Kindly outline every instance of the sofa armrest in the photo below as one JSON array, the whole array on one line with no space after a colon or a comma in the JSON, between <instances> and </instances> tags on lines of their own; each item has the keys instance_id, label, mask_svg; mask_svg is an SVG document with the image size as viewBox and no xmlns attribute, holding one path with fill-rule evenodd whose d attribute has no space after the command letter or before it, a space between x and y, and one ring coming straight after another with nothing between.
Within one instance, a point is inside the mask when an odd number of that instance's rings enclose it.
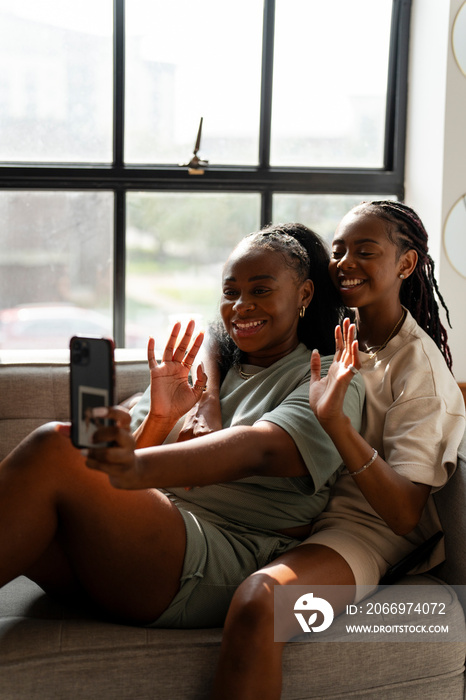
<instances>
[{"instance_id":1,"label":"sofa armrest","mask_svg":"<svg viewBox=\"0 0 466 700\"><path fill-rule=\"evenodd\" d=\"M466 558L464 554L464 544L466 540L466 433L458 449L458 462L456 471L446 485L439 491L433 494L445 536L445 543L446 559L436 570L436 574L449 584L464 587L466 583ZM463 606L466 610L466 595L464 600L462 600Z\"/></svg>"}]
</instances>

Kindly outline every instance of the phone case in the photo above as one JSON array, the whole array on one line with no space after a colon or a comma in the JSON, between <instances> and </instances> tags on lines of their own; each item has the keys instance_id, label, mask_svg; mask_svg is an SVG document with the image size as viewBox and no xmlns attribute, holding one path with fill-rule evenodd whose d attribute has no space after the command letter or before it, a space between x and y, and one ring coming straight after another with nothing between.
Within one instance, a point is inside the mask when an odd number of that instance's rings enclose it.
<instances>
[{"instance_id":1,"label":"phone case","mask_svg":"<svg viewBox=\"0 0 466 700\"><path fill-rule=\"evenodd\" d=\"M92 409L101 406L112 406L114 402L114 344L111 339L74 336L70 341L70 386L71 418L71 441L77 448L97 447L91 438L98 427L104 424L110 424L109 420L92 417Z\"/></svg>"}]
</instances>

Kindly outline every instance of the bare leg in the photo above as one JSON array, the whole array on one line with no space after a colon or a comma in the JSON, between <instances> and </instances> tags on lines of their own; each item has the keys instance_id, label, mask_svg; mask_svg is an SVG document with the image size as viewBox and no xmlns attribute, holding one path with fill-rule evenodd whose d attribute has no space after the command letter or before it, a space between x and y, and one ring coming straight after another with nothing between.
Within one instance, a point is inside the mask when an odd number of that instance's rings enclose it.
<instances>
[{"instance_id":1,"label":"bare leg","mask_svg":"<svg viewBox=\"0 0 466 700\"><path fill-rule=\"evenodd\" d=\"M333 600L327 595L327 600L331 603L336 615L342 612L347 604L353 602L355 581L351 570L345 560L334 551L321 545L306 544L291 550L244 581L236 592L229 609L225 624L220 657L211 697L215 700L252 700L262 696L268 700L280 700L282 684L282 656L284 643L274 642L274 585L319 585L342 584L342 591L332 585ZM298 631L290 629L290 638Z\"/></svg>"},{"instance_id":2,"label":"bare leg","mask_svg":"<svg viewBox=\"0 0 466 700\"><path fill-rule=\"evenodd\" d=\"M24 572L48 590L84 590L91 600L108 613L129 620L143 622L153 621L164 611L178 590L186 543L184 523L178 509L158 490L130 491L118 490L111 486L106 475L87 469L80 453L72 447L69 439L55 431L52 424L35 431L0 464L0 586Z\"/></svg>"}]
</instances>

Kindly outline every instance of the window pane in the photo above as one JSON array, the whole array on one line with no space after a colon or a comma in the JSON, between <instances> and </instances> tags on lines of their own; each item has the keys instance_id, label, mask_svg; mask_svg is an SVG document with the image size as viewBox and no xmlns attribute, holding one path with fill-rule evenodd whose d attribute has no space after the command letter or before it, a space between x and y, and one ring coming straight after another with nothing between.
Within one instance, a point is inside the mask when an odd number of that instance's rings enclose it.
<instances>
[{"instance_id":1,"label":"window pane","mask_svg":"<svg viewBox=\"0 0 466 700\"><path fill-rule=\"evenodd\" d=\"M98 335L112 334L113 194L106 192L93 193L63 192L0 192L0 217L2 224L0 231L0 348L12 349L67 348L71 336L76 333Z\"/></svg>"},{"instance_id":2,"label":"window pane","mask_svg":"<svg viewBox=\"0 0 466 700\"><path fill-rule=\"evenodd\" d=\"M273 215L274 221L296 221L304 224L316 232L330 245L337 226L345 214L353 207L364 201L383 199L394 199L393 195L338 195L334 194L322 195L277 194L273 198Z\"/></svg>"},{"instance_id":3,"label":"window pane","mask_svg":"<svg viewBox=\"0 0 466 700\"><path fill-rule=\"evenodd\" d=\"M18 2L0 0L0 96L2 137L0 143L0 161L81 162L112 162L112 58L113 0L81 0L77 2L22 0Z\"/></svg>"},{"instance_id":4,"label":"window pane","mask_svg":"<svg viewBox=\"0 0 466 700\"><path fill-rule=\"evenodd\" d=\"M194 318L200 328L204 328L217 316L221 287L221 273L223 265L232 249L242 237L260 226L260 197L256 194L224 194L142 193L128 194L127 249L127 272L126 287L127 313L126 344L140 346L136 338L131 338L132 326L146 327L145 345L148 335L154 335L158 352L162 349L173 323L178 320L182 322Z\"/></svg>"},{"instance_id":5,"label":"window pane","mask_svg":"<svg viewBox=\"0 0 466 700\"><path fill-rule=\"evenodd\" d=\"M228 4L212 0L132 0L126 3L126 81L125 158L127 162L150 163L186 163L192 154L200 118L204 117L202 142L199 156L214 164L257 164L258 157L262 24L263 0L238 0Z\"/></svg>"},{"instance_id":6,"label":"window pane","mask_svg":"<svg viewBox=\"0 0 466 700\"><path fill-rule=\"evenodd\" d=\"M383 167L384 130L391 12L392 0L333 0L327 3L320 0L277 0L273 100L271 155L271 165L338 167Z\"/></svg>"}]
</instances>

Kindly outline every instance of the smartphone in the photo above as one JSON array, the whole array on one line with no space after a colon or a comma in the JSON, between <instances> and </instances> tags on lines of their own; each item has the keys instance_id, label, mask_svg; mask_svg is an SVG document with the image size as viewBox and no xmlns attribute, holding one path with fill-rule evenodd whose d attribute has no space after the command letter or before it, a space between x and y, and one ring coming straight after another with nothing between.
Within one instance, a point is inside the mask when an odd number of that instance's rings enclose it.
<instances>
[{"instance_id":1,"label":"smartphone","mask_svg":"<svg viewBox=\"0 0 466 700\"><path fill-rule=\"evenodd\" d=\"M73 336L70 341L70 377L71 439L74 446L81 448L104 446L93 442L93 435L97 429L103 425L110 425L113 421L92 417L92 411L95 407L108 406L114 405L114 382L115 378L114 359L114 341L108 338L100 338Z\"/></svg>"}]
</instances>

